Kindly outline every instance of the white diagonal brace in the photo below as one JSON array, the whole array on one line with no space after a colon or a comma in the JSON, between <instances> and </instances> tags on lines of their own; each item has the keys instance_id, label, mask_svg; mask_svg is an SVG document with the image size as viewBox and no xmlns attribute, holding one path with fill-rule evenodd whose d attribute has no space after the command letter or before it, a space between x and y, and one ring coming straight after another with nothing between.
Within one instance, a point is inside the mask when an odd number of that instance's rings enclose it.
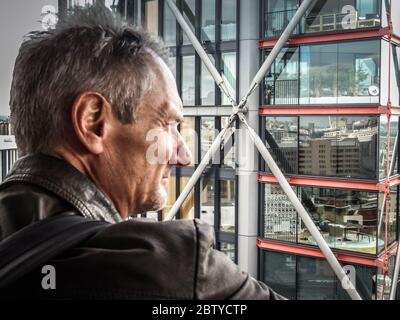
<instances>
[{"instance_id":1,"label":"white diagonal brace","mask_svg":"<svg viewBox=\"0 0 400 320\"><path fill-rule=\"evenodd\" d=\"M234 130L233 124L236 116L231 116L226 127L219 133L213 142L210 148L205 155L201 161L193 174L190 178L185 187L173 205L171 209L168 213L164 220L172 220L176 214L190 192L194 186L201 176L202 173L215 153L220 150L223 141L228 141L230 136L233 134Z\"/></svg>"},{"instance_id":2,"label":"white diagonal brace","mask_svg":"<svg viewBox=\"0 0 400 320\"><path fill-rule=\"evenodd\" d=\"M286 194L314 239L323 253L332 269L349 295L354 300L361 300L361 298L338 261L332 251L319 231L306 210L302 204L279 168L261 139L257 134L248 124L243 114L239 113L238 115L240 120L244 123L247 128L251 138L260 153L266 162L271 171L276 178L282 189Z\"/></svg>"},{"instance_id":3,"label":"white diagonal brace","mask_svg":"<svg viewBox=\"0 0 400 320\"><path fill-rule=\"evenodd\" d=\"M167 0L167 2L180 25L192 43L195 49L215 80L217 84L230 100L235 113L231 116L227 127L222 130L215 140L186 186L171 209L165 220L172 220L181 205L195 184L214 153L218 150L227 132L227 128L231 126L237 115L240 119L247 127L251 137L262 156L270 167L272 172L278 180L283 190L287 195L302 218L304 217L304 221L333 270L343 285L344 288L353 300L361 300L361 298L337 260L305 209L297 197L284 177L281 171L267 150L260 138L248 124L243 114L240 110L244 107L250 94L255 90L268 70L281 49L282 49L293 30L300 20L302 16L306 11L316 0L304 0L277 42L272 51L260 69L257 73L247 93L242 99L237 108L235 103L217 70L210 60L208 56L172 0Z\"/></svg>"}]
</instances>

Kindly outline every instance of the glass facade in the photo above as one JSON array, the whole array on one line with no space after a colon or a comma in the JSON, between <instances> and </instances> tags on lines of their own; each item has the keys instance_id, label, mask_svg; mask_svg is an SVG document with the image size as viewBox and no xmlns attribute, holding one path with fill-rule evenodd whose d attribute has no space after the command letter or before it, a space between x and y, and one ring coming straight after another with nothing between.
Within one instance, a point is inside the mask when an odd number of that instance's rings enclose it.
<instances>
[{"instance_id":1,"label":"glass facade","mask_svg":"<svg viewBox=\"0 0 400 320\"><path fill-rule=\"evenodd\" d=\"M328 264L324 259L302 256L289 253L262 250L262 260L263 266L262 271L262 280L278 293L290 299L303 300L351 300ZM350 270L354 270L355 282L356 289L364 300L376 299L376 285L375 281L377 274L377 269L374 267L343 263L342 266L347 266Z\"/></svg>"},{"instance_id":2,"label":"glass facade","mask_svg":"<svg viewBox=\"0 0 400 320\"><path fill-rule=\"evenodd\" d=\"M389 150L389 159L387 162L387 148L388 144L387 133L389 127L388 123L388 119L386 115L380 115L379 136L379 152L378 156L379 170L379 178L382 179L386 178L387 173L387 169L389 169L389 173L388 176L392 176L398 174L398 147L396 146L397 152L394 153L395 149L395 144L398 140L399 126L399 116L392 115L390 118Z\"/></svg>"},{"instance_id":3,"label":"glass facade","mask_svg":"<svg viewBox=\"0 0 400 320\"><path fill-rule=\"evenodd\" d=\"M177 5L194 33L201 41L206 52L217 69L221 70L224 80L234 97L236 96L237 62L237 28L236 20L238 0L177 0ZM206 67L196 53L188 38L180 27L165 1L162 1L158 11L162 12L161 35L166 45L170 48L175 65L175 75L184 106L203 106L230 105L230 103L216 86L214 81Z\"/></svg>"},{"instance_id":4,"label":"glass facade","mask_svg":"<svg viewBox=\"0 0 400 320\"><path fill-rule=\"evenodd\" d=\"M380 73L380 40L367 40L352 42L304 45L299 47L285 48L275 61L264 80L263 104L270 105L306 105L355 104L368 104L379 103ZM269 52L268 48L264 55L268 56Z\"/></svg>"},{"instance_id":5,"label":"glass facade","mask_svg":"<svg viewBox=\"0 0 400 320\"><path fill-rule=\"evenodd\" d=\"M355 116L347 115L324 116L270 117L265 117L265 132L264 139L273 156L285 173L316 176L325 176L345 178L374 180L378 178L377 158L378 142L378 116L360 115ZM380 143L382 148L386 149L386 135L379 137L385 141ZM398 131L397 125L393 124L393 136ZM391 140L394 142L395 137Z\"/></svg>"},{"instance_id":6,"label":"glass facade","mask_svg":"<svg viewBox=\"0 0 400 320\"><path fill-rule=\"evenodd\" d=\"M221 40L224 41L236 40L236 17L237 1L235 0L221 0L222 5L221 6Z\"/></svg>"},{"instance_id":7,"label":"glass facade","mask_svg":"<svg viewBox=\"0 0 400 320\"><path fill-rule=\"evenodd\" d=\"M386 240L389 246L396 238L396 234L398 210L398 187L393 187L389 199L389 209L388 218L386 218L386 210L382 210L383 200L383 195L375 191L366 191L347 189L338 189L307 186L298 186L293 188L329 246L336 249L375 255L382 251ZM293 206L278 184L264 184L264 211L263 238L316 246L316 242L302 222ZM384 227L388 229L388 238L385 239Z\"/></svg>"},{"instance_id":8,"label":"glass facade","mask_svg":"<svg viewBox=\"0 0 400 320\"><path fill-rule=\"evenodd\" d=\"M216 238L216 247L236 262L236 242L237 236L236 201L236 192L235 153L234 139L232 137L222 151L211 161L203 172L201 177L182 205L180 209L178 217L181 219L189 219L198 218L214 227ZM169 194L167 207L161 212L165 215L168 212L178 196L185 186L192 175L200 159L205 155L219 130L227 122L228 117L195 116L197 117L184 117L184 121L180 124L180 133L194 156L190 165L186 167L177 168L172 171L168 188Z\"/></svg>"},{"instance_id":9,"label":"glass facade","mask_svg":"<svg viewBox=\"0 0 400 320\"><path fill-rule=\"evenodd\" d=\"M214 0L202 0L202 4L201 33L201 39L204 43L215 42L216 22L216 1Z\"/></svg>"},{"instance_id":10,"label":"glass facade","mask_svg":"<svg viewBox=\"0 0 400 320\"><path fill-rule=\"evenodd\" d=\"M381 24L380 12L381 0L317 0L313 7L307 11L306 16L301 19L300 26L295 29L295 34L303 34L333 32L337 32L369 28L378 28ZM290 20L294 15L300 3L300 0L264 0L264 37L271 38L278 37L287 25Z\"/></svg>"}]
</instances>

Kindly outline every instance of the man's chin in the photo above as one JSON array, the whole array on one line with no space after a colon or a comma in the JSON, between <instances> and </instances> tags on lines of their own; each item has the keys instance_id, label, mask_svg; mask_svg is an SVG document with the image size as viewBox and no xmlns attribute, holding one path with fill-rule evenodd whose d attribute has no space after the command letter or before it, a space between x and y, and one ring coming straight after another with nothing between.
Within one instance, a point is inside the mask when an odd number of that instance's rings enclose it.
<instances>
[{"instance_id":1,"label":"man's chin","mask_svg":"<svg viewBox=\"0 0 400 320\"><path fill-rule=\"evenodd\" d=\"M166 207L167 203L168 194L164 188L160 188L154 195L154 198L150 199L143 204L142 204L140 212L156 211L160 210Z\"/></svg>"}]
</instances>

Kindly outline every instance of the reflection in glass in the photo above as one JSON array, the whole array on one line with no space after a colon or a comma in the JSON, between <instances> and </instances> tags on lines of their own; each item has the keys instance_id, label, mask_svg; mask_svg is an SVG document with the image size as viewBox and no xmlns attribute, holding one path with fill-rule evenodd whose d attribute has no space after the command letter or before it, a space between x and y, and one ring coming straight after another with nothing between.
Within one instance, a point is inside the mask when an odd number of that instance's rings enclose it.
<instances>
[{"instance_id":1,"label":"reflection in glass","mask_svg":"<svg viewBox=\"0 0 400 320\"><path fill-rule=\"evenodd\" d=\"M380 26L380 0L318 0L311 9L307 11L306 17L302 19L300 24L301 28L301 33L329 32L365 28L376 27ZM265 35L268 37L276 37L280 35L294 14L300 1L298 0L265 0L265 22ZM298 29L294 31L298 33Z\"/></svg>"},{"instance_id":2,"label":"reflection in glass","mask_svg":"<svg viewBox=\"0 0 400 320\"><path fill-rule=\"evenodd\" d=\"M370 104L379 102L379 85L380 81L379 72L379 40L364 41L304 46L300 47L300 104L325 104L366 103Z\"/></svg>"},{"instance_id":3,"label":"reflection in glass","mask_svg":"<svg viewBox=\"0 0 400 320\"><path fill-rule=\"evenodd\" d=\"M221 208L221 215L220 230L228 232L235 232L235 187L234 180L221 180L220 183Z\"/></svg>"},{"instance_id":4,"label":"reflection in glass","mask_svg":"<svg viewBox=\"0 0 400 320\"><path fill-rule=\"evenodd\" d=\"M215 105L215 83L210 73L207 69L204 63L202 63L201 66L201 105ZM209 56L213 62L213 58L212 55L209 55Z\"/></svg>"},{"instance_id":5,"label":"reflection in glass","mask_svg":"<svg viewBox=\"0 0 400 320\"><path fill-rule=\"evenodd\" d=\"M320 231L329 246L335 248L372 254L376 254L376 244L383 241L376 236L378 209L378 197L377 192L361 191L345 189L336 189L309 187L302 187L302 202ZM316 245L315 241L310 234L307 228L302 224L298 232L298 242L305 243Z\"/></svg>"},{"instance_id":6,"label":"reflection in glass","mask_svg":"<svg viewBox=\"0 0 400 320\"><path fill-rule=\"evenodd\" d=\"M389 245L396 240L397 217L398 199L398 195L397 191L399 186L392 186L390 189L390 193L388 199L388 214L386 214L386 203L384 193L379 193L379 219L378 226L379 238L383 240L378 243L378 248L379 252L384 249L384 245L387 238L387 244Z\"/></svg>"},{"instance_id":7,"label":"reflection in glass","mask_svg":"<svg viewBox=\"0 0 400 320\"><path fill-rule=\"evenodd\" d=\"M322 45L318 45L304 46L300 48L301 55L300 70L300 104L314 104L318 103L325 104L332 104L337 103L337 44L324 44Z\"/></svg>"},{"instance_id":8,"label":"reflection in glass","mask_svg":"<svg viewBox=\"0 0 400 320\"><path fill-rule=\"evenodd\" d=\"M281 253L276 252L264 251L264 277L263 281L275 291L280 294L289 299L296 299L296 256L292 254Z\"/></svg>"},{"instance_id":9,"label":"reflection in glass","mask_svg":"<svg viewBox=\"0 0 400 320\"><path fill-rule=\"evenodd\" d=\"M349 102L354 103L379 103L379 60L380 42L372 40L373 41L362 41L355 43L338 43L338 103L345 103ZM371 93L371 89L376 87L378 91L372 95Z\"/></svg>"},{"instance_id":10,"label":"reflection in glass","mask_svg":"<svg viewBox=\"0 0 400 320\"><path fill-rule=\"evenodd\" d=\"M184 106L195 106L195 56L193 55L191 56L182 56L182 100Z\"/></svg>"},{"instance_id":11,"label":"reflection in glass","mask_svg":"<svg viewBox=\"0 0 400 320\"><path fill-rule=\"evenodd\" d=\"M236 40L236 15L237 1L235 0L221 0L222 1L221 18L221 40L224 41L232 40Z\"/></svg>"},{"instance_id":12,"label":"reflection in glass","mask_svg":"<svg viewBox=\"0 0 400 320\"><path fill-rule=\"evenodd\" d=\"M225 143L223 150L223 154L222 167L226 167L230 168L235 169L235 164L236 154L234 142L234 135L232 135L229 140ZM221 128L225 128L226 127L228 123L229 117L221 117Z\"/></svg>"},{"instance_id":13,"label":"reflection in glass","mask_svg":"<svg viewBox=\"0 0 400 320\"><path fill-rule=\"evenodd\" d=\"M224 253L226 255L234 262L235 262L235 245L234 243L224 242L220 242L220 251Z\"/></svg>"},{"instance_id":14,"label":"reflection in glass","mask_svg":"<svg viewBox=\"0 0 400 320\"><path fill-rule=\"evenodd\" d=\"M333 248L370 254L376 254L376 246L384 243L381 234L378 238L376 234L378 220L378 196L377 192L346 189L338 189L311 187L297 187L297 192L310 216L329 246ZM304 244L315 245L317 244L306 227L300 220L293 206L279 185L265 184L264 190L265 194L264 233L264 238L295 242ZM395 230L395 208L393 205L390 222L392 226L388 229ZM395 201L395 194L391 195Z\"/></svg>"},{"instance_id":15,"label":"reflection in glass","mask_svg":"<svg viewBox=\"0 0 400 320\"><path fill-rule=\"evenodd\" d=\"M176 46L176 19L169 7L165 2L164 4L163 33L163 38L165 45L170 46Z\"/></svg>"},{"instance_id":16,"label":"reflection in glass","mask_svg":"<svg viewBox=\"0 0 400 320\"><path fill-rule=\"evenodd\" d=\"M192 30L194 32L195 21L196 11L196 0L182 0L182 7L183 15L185 19L189 26ZM190 44L190 41L186 35L182 30L183 40L183 45L188 44Z\"/></svg>"},{"instance_id":17,"label":"reflection in glass","mask_svg":"<svg viewBox=\"0 0 400 320\"><path fill-rule=\"evenodd\" d=\"M303 32L307 33L333 31L375 27L380 25L380 17L379 0L343 0L339 1L335 0L318 0L313 7L308 13L303 23Z\"/></svg>"},{"instance_id":18,"label":"reflection in glass","mask_svg":"<svg viewBox=\"0 0 400 320\"><path fill-rule=\"evenodd\" d=\"M200 219L205 222L213 226L214 224L214 202L215 182L211 171L208 175L206 171L206 173L200 180Z\"/></svg>"},{"instance_id":19,"label":"reflection in glass","mask_svg":"<svg viewBox=\"0 0 400 320\"><path fill-rule=\"evenodd\" d=\"M387 144L387 140L388 120L386 115L380 115L379 140L379 179L383 179L386 178L386 171L387 165L386 161L387 149L386 151ZM398 136L399 127L398 125L399 121L399 117L392 115L390 118L390 136L389 157L389 161L388 165L390 170L391 166L393 169L389 176L397 174L397 166L398 162L397 160L398 152L398 148L393 159L393 153L395 146L396 137Z\"/></svg>"},{"instance_id":20,"label":"reflection in glass","mask_svg":"<svg viewBox=\"0 0 400 320\"><path fill-rule=\"evenodd\" d=\"M265 33L266 37L278 37L282 32L293 17L298 7L299 0L265 0L265 7L266 10L265 15ZM298 34L299 27L297 25L292 34Z\"/></svg>"},{"instance_id":21,"label":"reflection in glass","mask_svg":"<svg viewBox=\"0 0 400 320\"><path fill-rule=\"evenodd\" d=\"M180 208L180 218L183 219L194 219L194 189L193 187L189 194ZM189 180L190 177L181 177L180 180L180 191L181 193Z\"/></svg>"},{"instance_id":22,"label":"reflection in glass","mask_svg":"<svg viewBox=\"0 0 400 320\"><path fill-rule=\"evenodd\" d=\"M269 105L283 105L298 104L299 100L299 54L300 50L297 46L292 48L284 48L279 54L272 65L269 72L266 75L264 79L264 104ZM270 52L269 49L266 53L266 59Z\"/></svg>"},{"instance_id":23,"label":"reflection in glass","mask_svg":"<svg viewBox=\"0 0 400 320\"><path fill-rule=\"evenodd\" d=\"M215 42L215 18L216 20L215 13L215 0L202 0L201 31L201 39L203 42Z\"/></svg>"},{"instance_id":24,"label":"reflection in glass","mask_svg":"<svg viewBox=\"0 0 400 320\"><path fill-rule=\"evenodd\" d=\"M216 135L215 128L215 122L214 117L201 117L201 138L200 136L201 144L201 159L202 159L210 148L214 140Z\"/></svg>"},{"instance_id":25,"label":"reflection in glass","mask_svg":"<svg viewBox=\"0 0 400 320\"><path fill-rule=\"evenodd\" d=\"M334 300L335 298L336 277L328 263L325 260L299 256L297 258L297 300Z\"/></svg>"},{"instance_id":26,"label":"reflection in glass","mask_svg":"<svg viewBox=\"0 0 400 320\"><path fill-rule=\"evenodd\" d=\"M232 97L235 99L236 95L236 53L234 52L226 52L221 54L221 60L223 72L223 79L229 90ZM222 105L229 105L230 103L228 98L222 93L221 92L221 97Z\"/></svg>"},{"instance_id":27,"label":"reflection in glass","mask_svg":"<svg viewBox=\"0 0 400 320\"><path fill-rule=\"evenodd\" d=\"M334 176L352 178L372 179L376 178L376 149L378 128L376 116L302 116L300 119L299 142L299 174L326 176Z\"/></svg>"},{"instance_id":28,"label":"reflection in glass","mask_svg":"<svg viewBox=\"0 0 400 320\"><path fill-rule=\"evenodd\" d=\"M297 173L298 153L298 117L265 117L265 124L266 128L265 135L266 142L268 148L281 170L285 173ZM266 170L269 171L268 166L266 166Z\"/></svg>"},{"instance_id":29,"label":"reflection in glass","mask_svg":"<svg viewBox=\"0 0 400 320\"><path fill-rule=\"evenodd\" d=\"M297 212L288 198L279 185L273 184L265 184L264 187L265 192L264 203L265 212L264 217L264 238L273 239L285 241L296 242L296 233L299 226L297 226ZM292 187L295 192L297 192L297 187Z\"/></svg>"},{"instance_id":30,"label":"reflection in glass","mask_svg":"<svg viewBox=\"0 0 400 320\"><path fill-rule=\"evenodd\" d=\"M195 117L184 117L184 121L180 124L180 133L183 139L186 143L192 155L192 160L189 166L193 166L196 161L197 148L197 144L195 128Z\"/></svg>"}]
</instances>

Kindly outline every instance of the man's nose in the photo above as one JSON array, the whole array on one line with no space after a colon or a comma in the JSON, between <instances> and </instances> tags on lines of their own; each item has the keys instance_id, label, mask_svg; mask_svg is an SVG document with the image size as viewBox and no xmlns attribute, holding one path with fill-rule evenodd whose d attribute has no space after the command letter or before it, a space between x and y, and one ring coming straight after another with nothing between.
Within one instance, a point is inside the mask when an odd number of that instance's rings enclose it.
<instances>
[{"instance_id":1,"label":"man's nose","mask_svg":"<svg viewBox=\"0 0 400 320\"><path fill-rule=\"evenodd\" d=\"M180 134L179 132L177 135L176 148L175 153L174 151L175 157L173 156L170 162L172 164L178 166L187 166L191 164L192 160L192 154L188 146Z\"/></svg>"}]
</instances>

